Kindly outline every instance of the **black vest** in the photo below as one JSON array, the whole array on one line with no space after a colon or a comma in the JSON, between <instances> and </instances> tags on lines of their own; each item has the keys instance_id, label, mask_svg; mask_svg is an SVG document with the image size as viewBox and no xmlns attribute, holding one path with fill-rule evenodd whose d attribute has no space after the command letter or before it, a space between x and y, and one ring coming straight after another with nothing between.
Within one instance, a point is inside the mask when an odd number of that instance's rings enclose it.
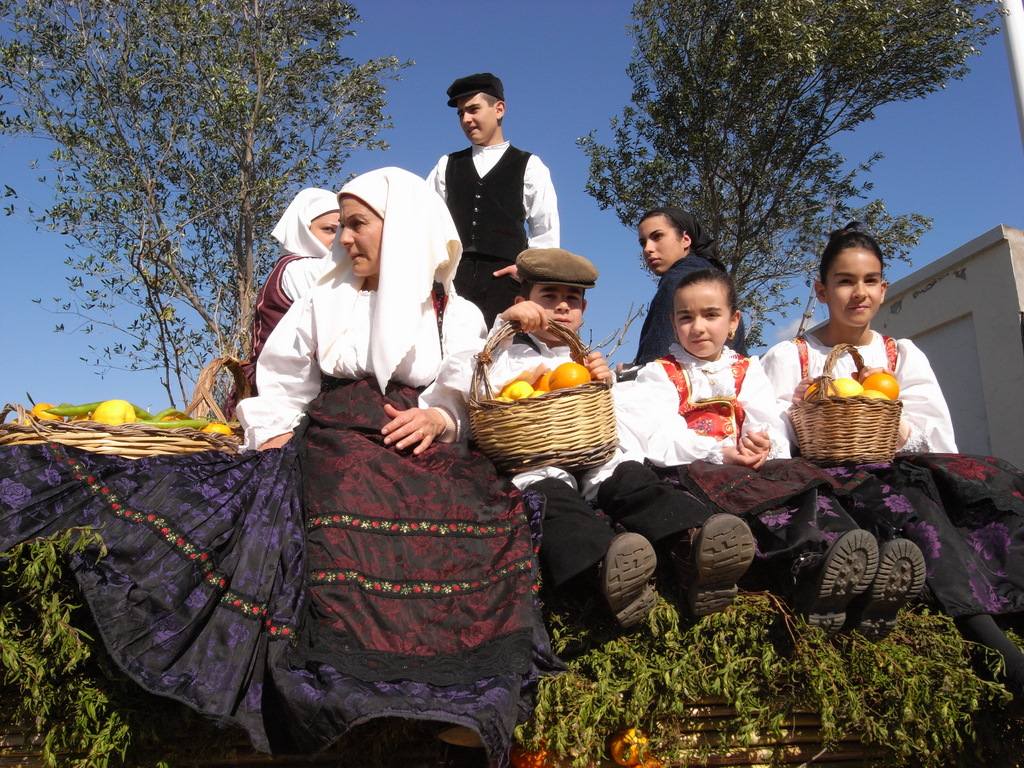
<instances>
[{"instance_id":1,"label":"black vest","mask_svg":"<svg viewBox=\"0 0 1024 768\"><path fill-rule=\"evenodd\" d=\"M526 215L523 205L523 189L525 172L530 153L509 146L495 166L482 179L478 174L472 158L472 147L448 156L445 178L447 205L455 223L465 250L513 261L521 251L527 248L527 239L524 227Z\"/></svg>"}]
</instances>

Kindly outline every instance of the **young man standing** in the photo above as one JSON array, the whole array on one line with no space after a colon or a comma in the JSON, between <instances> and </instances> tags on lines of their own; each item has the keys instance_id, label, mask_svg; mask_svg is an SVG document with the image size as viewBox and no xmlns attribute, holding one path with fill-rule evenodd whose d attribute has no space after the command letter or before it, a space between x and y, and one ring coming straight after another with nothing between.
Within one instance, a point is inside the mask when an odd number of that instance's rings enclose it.
<instances>
[{"instance_id":1,"label":"young man standing","mask_svg":"<svg viewBox=\"0 0 1024 768\"><path fill-rule=\"evenodd\" d=\"M448 105L457 108L461 127L472 144L470 148L441 157L427 180L446 202L456 224L464 250L455 281L457 292L481 308L489 328L499 313L511 306L519 292L516 276L515 258L525 248L556 248L559 244L559 225L556 197L549 171L538 157L511 146L503 137L502 122L506 110L502 81L490 73L480 73L457 79L447 90Z\"/></svg>"}]
</instances>

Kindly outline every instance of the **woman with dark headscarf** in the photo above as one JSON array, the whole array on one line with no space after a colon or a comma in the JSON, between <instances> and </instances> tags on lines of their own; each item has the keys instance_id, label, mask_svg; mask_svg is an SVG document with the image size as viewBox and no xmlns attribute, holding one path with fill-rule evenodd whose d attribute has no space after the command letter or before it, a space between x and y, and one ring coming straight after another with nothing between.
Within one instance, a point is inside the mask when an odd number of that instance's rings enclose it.
<instances>
[{"instance_id":1,"label":"woman with dark headscarf","mask_svg":"<svg viewBox=\"0 0 1024 768\"><path fill-rule=\"evenodd\" d=\"M674 290L682 277L691 272L712 268L726 271L724 266L718 259L714 241L692 214L675 207L654 208L644 214L638 226L638 235L645 264L659 279L657 291L649 306L642 329L634 365L640 366L664 356L675 339L671 317ZM740 355L747 355L744 325L742 319L734 337L727 342L728 346Z\"/></svg>"}]
</instances>

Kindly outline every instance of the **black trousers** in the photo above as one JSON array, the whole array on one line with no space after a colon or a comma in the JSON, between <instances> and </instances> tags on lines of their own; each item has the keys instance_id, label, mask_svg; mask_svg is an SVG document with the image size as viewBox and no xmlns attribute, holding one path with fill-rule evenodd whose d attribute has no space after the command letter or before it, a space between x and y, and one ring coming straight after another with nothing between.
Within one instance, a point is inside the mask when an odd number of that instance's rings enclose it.
<instances>
[{"instance_id":1,"label":"black trousers","mask_svg":"<svg viewBox=\"0 0 1024 768\"><path fill-rule=\"evenodd\" d=\"M641 534L656 545L666 539L680 535L693 528L702 526L715 512L691 494L662 480L651 468L638 462L628 461L620 464L609 478L602 483L598 495L598 505L609 517L626 530Z\"/></svg>"},{"instance_id":2,"label":"black trousers","mask_svg":"<svg viewBox=\"0 0 1024 768\"><path fill-rule=\"evenodd\" d=\"M596 565L603 559L609 544L616 534L610 519L593 508L579 493L566 483L555 479L544 479L530 485L530 489L541 492L546 500L542 526L542 538L539 556L545 578L552 586L559 587Z\"/></svg>"},{"instance_id":3,"label":"black trousers","mask_svg":"<svg viewBox=\"0 0 1024 768\"><path fill-rule=\"evenodd\" d=\"M504 259L474 252L467 252L462 255L454 282L457 293L474 304L482 311L488 330L492 327L496 316L513 305L520 292L520 284L509 275L495 278L492 273L515 263Z\"/></svg>"}]
</instances>

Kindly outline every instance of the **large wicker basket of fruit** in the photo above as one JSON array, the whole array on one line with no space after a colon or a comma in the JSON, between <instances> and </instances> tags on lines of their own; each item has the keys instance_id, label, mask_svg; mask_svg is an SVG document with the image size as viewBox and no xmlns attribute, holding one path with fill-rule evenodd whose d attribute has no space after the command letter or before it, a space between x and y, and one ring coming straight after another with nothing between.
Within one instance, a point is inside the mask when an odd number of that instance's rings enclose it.
<instances>
[{"instance_id":1,"label":"large wicker basket of fruit","mask_svg":"<svg viewBox=\"0 0 1024 768\"><path fill-rule=\"evenodd\" d=\"M185 412L172 408L153 414L125 400L117 399L77 405L40 403L29 410L18 404L7 404L0 413L0 446L54 442L98 453L111 454L133 459L162 454L187 454L210 450L236 454L241 443L239 426L226 422L211 393L218 371L230 371L245 395L249 385L241 374L240 364L232 358L216 358L201 371L192 403ZM7 422L8 415L14 413L14 421Z\"/></svg>"},{"instance_id":2,"label":"large wicker basket of fruit","mask_svg":"<svg viewBox=\"0 0 1024 768\"><path fill-rule=\"evenodd\" d=\"M547 466L556 466L571 472L598 466L612 457L617 444L616 423L610 383L591 380L585 368L580 372L589 350L572 331L552 322L547 329L569 344L573 363L539 375L537 379L515 379L495 388L488 378L488 372L495 350L501 342L519 331L518 323L510 323L492 336L477 357L469 405L469 412L473 438L478 446L501 470L514 473Z\"/></svg>"},{"instance_id":3,"label":"large wicker basket of fruit","mask_svg":"<svg viewBox=\"0 0 1024 768\"><path fill-rule=\"evenodd\" d=\"M863 360L855 346L840 344L833 347L825 361L820 381L809 389L803 400L793 403L788 412L802 456L816 463L823 464L888 462L892 460L897 449L902 405L895 379L888 374L874 374L891 380L886 392L872 390L851 379L837 379L833 374L835 363L844 353L850 353L859 369L863 368Z\"/></svg>"}]
</instances>

